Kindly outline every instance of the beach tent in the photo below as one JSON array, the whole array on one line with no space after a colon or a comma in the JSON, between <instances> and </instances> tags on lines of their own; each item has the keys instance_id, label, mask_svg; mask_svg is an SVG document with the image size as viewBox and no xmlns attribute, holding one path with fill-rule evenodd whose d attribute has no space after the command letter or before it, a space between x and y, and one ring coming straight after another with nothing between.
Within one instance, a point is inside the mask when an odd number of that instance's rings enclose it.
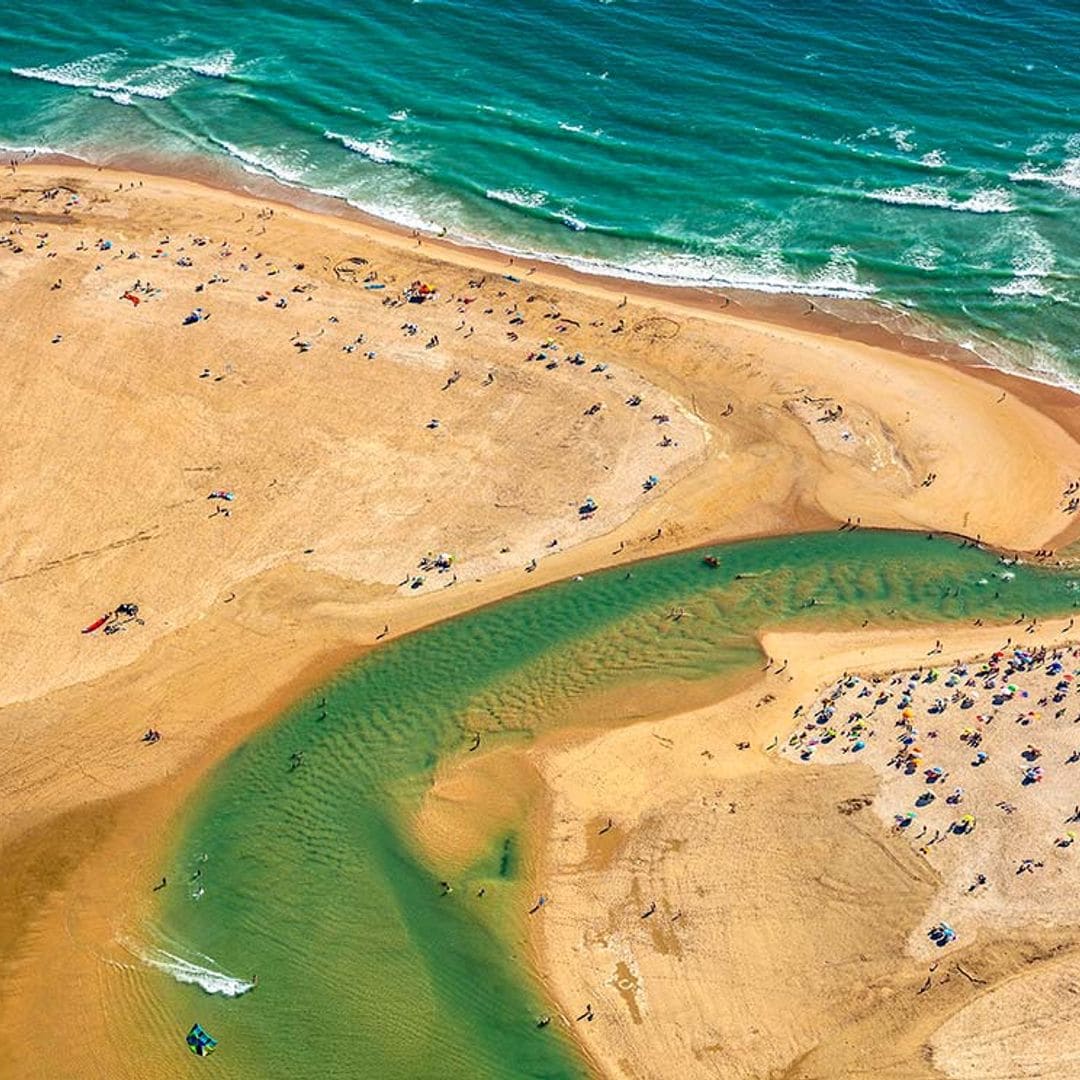
<instances>
[{"instance_id":1,"label":"beach tent","mask_svg":"<svg viewBox=\"0 0 1080 1080\"><path fill-rule=\"evenodd\" d=\"M199 1024L195 1022L185 1038L189 1048L195 1055L204 1057L209 1055L217 1046L217 1041L206 1032Z\"/></svg>"}]
</instances>

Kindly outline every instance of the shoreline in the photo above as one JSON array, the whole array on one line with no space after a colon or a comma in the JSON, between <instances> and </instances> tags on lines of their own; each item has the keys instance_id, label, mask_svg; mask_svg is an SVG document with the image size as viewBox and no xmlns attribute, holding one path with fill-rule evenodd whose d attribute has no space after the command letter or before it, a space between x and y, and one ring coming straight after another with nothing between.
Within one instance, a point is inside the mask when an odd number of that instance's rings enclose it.
<instances>
[{"instance_id":1,"label":"shoreline","mask_svg":"<svg viewBox=\"0 0 1080 1080\"><path fill-rule=\"evenodd\" d=\"M944 328L926 316L871 297L859 298L731 286L657 281L610 272L606 269L587 270L570 265L556 252L527 252L487 240L409 226L353 205L346 196L310 189L249 167L229 156L218 159L208 155L162 157L125 155L102 162L51 149L0 148L0 157L21 153L27 155L18 168L50 168L64 166L179 180L309 213L349 221L407 242L420 238L435 250L477 260L506 259L509 265L526 265L585 290L592 284L608 292L685 305L703 312L723 312L729 317L753 324L767 324L848 340L913 356L957 364L976 373L1001 374L1073 397L1080 397L1080 375L1072 384L1062 373L1035 370L1010 357L1008 343L985 342L994 356L984 356L975 348L949 338ZM887 325L887 321L911 324L899 329Z\"/></svg>"},{"instance_id":2,"label":"shoreline","mask_svg":"<svg viewBox=\"0 0 1080 1080\"><path fill-rule=\"evenodd\" d=\"M13 804L3 823L4 848L19 844L27 826L49 821L59 827L54 838L47 828L40 835L39 855L45 854L55 839L62 848L64 836L62 811L76 812L105 831L116 830L116 800L128 800L150 819L145 807L154 807L159 821L169 821L186 792L245 736L281 716L281 702L294 699L340 666L342 659L355 660L373 646L369 643L385 620L394 624L391 639L420 627L580 573L592 573L663 554L698 548L728 540L783 534L788 535L838 524L852 492L866 496L864 474L850 471L834 446L823 447L787 418L775 403L770 403L769 423L789 423L799 439L784 448L796 464L789 466L795 479L782 489L768 517L755 517L750 511L725 517L727 495L717 481L732 471L729 461L738 449L737 438L717 421L727 385L714 386L715 374L713 367L682 368L678 357L644 355L626 358L625 367L636 374L647 371L653 387L666 385L675 403L689 401L696 413L695 394L710 390L715 399L701 402L699 420L714 442L705 462L694 459L657 501L627 509L626 514L597 535L577 539L556 557L542 557L534 576L522 575L519 567L484 571L482 586L467 582L449 594L429 593L414 601L364 573L352 578L343 570L336 574L327 569L301 570L299 563L287 561L248 577L244 565L236 568L235 588L242 594L236 607L222 608L219 594L192 620L178 622L140 652L133 652L124 662L57 688L43 697L29 697L4 708L5 716L18 726L26 718L29 743L41 732L50 740L55 729L30 725L48 713L64 715L77 722L80 717L101 716L86 738L96 746L88 761L84 742L76 737L59 745L58 759L98 774L76 791L65 789L65 798L75 797L75 803L49 803L61 789L47 786L51 772L29 773L16 779L29 785L34 810L27 817L25 793L18 792L25 814L20 818ZM1080 400L1069 392L976 366L957 372L959 364L914 357L909 365L898 355L872 352L863 370L867 379L901 371L915 388L924 374L940 369L941 381L928 392L946 398L955 388L957 395L951 406L962 421L966 408L981 413L993 402L982 385L978 389L966 381L971 374L976 382L1006 389L1020 405L1011 401L1001 415L987 412L987 431L1012 421L1022 427L1015 446L987 447L986 451L1010 458L1019 478L1027 468L1063 467L1080 431ZM782 332L782 324L766 323L719 309L714 297L686 298L679 289L635 290L623 282L606 283L584 274L580 282L570 273L547 267L536 270L536 284L576 285L575 301L614 303L623 293L658 304L663 310L702 319L727 330L735 326L772 346L806 351L790 369L814 374L814 364L822 361L822 352L844 339L815 334L804 326ZM156 755L153 773L132 769L124 726L145 726L147 712L138 706L143 695L161 712L149 714L153 723L161 723L167 732L166 757ZM907 518L897 510L895 498L887 491L871 492L863 510L871 524L906 522L909 529L924 529L923 516L933 521L947 503L937 501L937 489L932 489L919 517ZM488 252L476 253L425 237L420 255L427 263L433 251L444 266L489 268L492 273L505 274L506 268ZM413 242L404 229L396 233L364 224L364 229L399 254L415 255ZM87 857L68 867L71 877L60 888L60 896L67 895L72 881L86 881L95 865L101 871L96 847L91 848ZM1055 464L1050 440L1029 448L1046 456L1029 459L1022 447L1024 431L1062 436L1055 445L1064 448ZM112 869L117 881L127 880L133 866L150 857L130 836L126 844L128 862ZM821 488L801 487L809 468L803 460L816 454L826 461ZM327 229L337 222L306 211L290 209L290 220ZM189 181L172 179L165 186L168 197L178 193L203 197L205 190ZM1060 524L1061 519L1047 516L1031 526L1047 544L1055 545L1055 537L1048 534L1051 520ZM744 462L774 447L759 433ZM130 827L146 842L160 843L146 824L133 822ZM20 167L37 175L56 175L56 170L38 164ZM1065 522L1055 536L1075 536L1080 522ZM1015 498L1026 497L1037 507L1039 494L1030 483ZM192 693L190 705L176 706L171 699ZM1022 514L1025 507L1001 507L999 498L994 509ZM946 432L953 423L951 415L940 418L940 428ZM753 486L756 476L750 471L740 487ZM901 451L911 453L918 449L918 439L912 434L912 444ZM843 374L826 372L836 385L843 382ZM253 690L271 689L252 704ZM970 456L979 451L960 442L958 446ZM827 499L823 494L827 481L836 488ZM999 517L1005 529L1017 527L1015 522ZM244 685L228 685L229 675L240 678ZM247 198L245 205L250 207L268 200ZM130 173L110 172L105 175L131 179ZM745 495L749 505L757 499L757 490ZM982 509L989 516L992 504L988 499ZM97 170L87 168L82 172L93 178ZM276 404L287 409L292 403L287 399ZM256 672L267 681L259 687ZM821 431L811 423L807 425L812 433ZM213 658L221 655L220 672ZM20 887L12 874L12 889ZM664 355L665 347L650 349ZM656 544L648 537L656 530ZM722 443L723 458L715 443ZM158 265L151 271L159 277Z\"/></svg>"},{"instance_id":3,"label":"shoreline","mask_svg":"<svg viewBox=\"0 0 1080 1080\"><path fill-rule=\"evenodd\" d=\"M152 894L146 890L179 838L174 828L211 773L246 740L281 719L291 706L378 646L351 645L323 655L274 690L257 708L218 728L217 755L191 758L161 781L54 816L1 846L12 865L1 893L8 897L0 927L0 989L11 992L27 1023L35 1008L47 1007L48 979L38 983L36 975L46 957L82 982L102 963L123 963L128 944L114 937L100 938L98 947L72 952L70 921L90 910L89 924L114 929L113 898L123 896L123 922L129 929ZM675 703L627 723L591 725L578 719L544 733L534 744L509 750L536 776L537 796L530 800L520 833L524 866L517 888L523 897L550 890L555 866L551 836L564 830L554 813L555 795L547 777L564 770L560 761L581 751L595 756L599 740L634 740L645 754L655 733L684 732L719 712L726 714L772 685L759 673L750 668L722 676L726 686L718 700L686 710ZM1014 624L997 624L978 628L930 622L890 629L878 628L868 646L859 630L846 629L817 633L782 628L760 631L755 640L763 655L778 651L793 657L795 676L779 702L806 696L844 671L889 672L912 666L922 654L918 649L934 636L944 639L959 656L980 656L996 647ZM584 1043L573 1026L573 1005L556 991L551 977L560 969L540 928L518 912L512 934L521 934L530 988L566 1021L561 1037L571 1042L590 1077L620 1075L602 1049ZM764 747L765 730L777 705L754 718L754 732ZM138 976L150 980L162 977L150 967L136 966ZM72 1036L87 1019L82 1011L69 1019ZM25 951L25 933L33 925L36 947ZM0 998L0 1012L10 1017L11 999ZM45 862L53 868L39 878L36 868ZM739 772L745 763L737 757L729 764ZM33 991L29 999L23 995L27 976ZM24 947L17 955L7 951L20 941ZM1027 644L1043 644L1042 631ZM90 1038L107 1036L90 1026ZM471 608L448 618L471 615ZM430 623L408 631L421 633Z\"/></svg>"},{"instance_id":4,"label":"shoreline","mask_svg":"<svg viewBox=\"0 0 1080 1080\"><path fill-rule=\"evenodd\" d=\"M583 292L612 298L623 296L656 302L721 322L729 321L752 328L778 327L802 335L851 342L960 369L975 378L1012 393L1027 404L1047 414L1080 440L1080 379L1074 386L1013 362L1003 352L1001 366L956 343L932 335L937 325L919 315L919 326L932 336L895 331L878 321L849 318L823 310L799 311L812 298L791 294L653 283L578 270L540 256L522 256L522 263L554 281L570 284ZM408 250L418 238L438 255L459 266L480 265L505 274L501 259L516 267L516 258L496 246L475 245L411 228L352 206L344 197L316 192L267 175L247 171L226 157L218 170L211 167L212 159L192 155L187 170L174 171L152 158L131 157L132 166L100 164L60 152L36 153L17 167L48 173L67 164L85 172L151 176L272 204L320 218L356 223L380 237ZM830 300L843 305L870 304L875 311L901 314L885 302L872 300Z\"/></svg>"},{"instance_id":5,"label":"shoreline","mask_svg":"<svg viewBox=\"0 0 1080 1080\"><path fill-rule=\"evenodd\" d=\"M575 285L574 299L593 305L617 301L616 314L629 297L654 304L639 313L648 317L664 313L701 321L704 331L714 326L742 337L736 345L767 347L763 375L775 367L774 379L806 379L806 360L812 358L816 368L825 349L834 351L820 377L838 388L849 387L852 374L862 383L877 377L883 368L903 362L909 387L909 404L922 411L928 400L936 410L939 406L936 392L922 382L939 372L949 383L948 389L964 390L966 376L985 386L1002 389L1000 404L1009 396L1050 421L1074 443L1080 442L1080 395L980 365L972 366L906 352L898 352L779 323L762 322L720 309L713 300L685 304L679 290L614 291L598 280L581 274L582 281L557 267L541 269L527 280L535 288L570 283ZM385 232L378 227L289 208L299 227L325 230L340 226L348 237L356 234L388 250L396 258L419 259L425 271L431 265L461 270L478 269L515 281L504 266L493 261L490 252L474 252L435 240L424 250L401 230ZM627 357L627 368L673 396L675 405L687 413L710 441L724 415L720 388L704 376L699 360L691 378L664 353L669 351L661 342L658 346ZM787 504L768 520L745 522L738 528L697 529L696 534L670 542L667 537L654 548L638 548L642 554L665 552L702 543L823 528L843 520L846 507L824 504L818 491L816 507ZM915 518L881 501L879 515L868 520L868 524L888 528L927 528L968 537L981 535L982 529L965 527L969 515L940 521L920 510ZM910 423L913 415L895 406L887 422L881 422L867 453L874 458L865 464L877 472L882 453L899 458L901 466L908 469L910 452L898 446L898 426ZM1052 531L1040 528L1039 545L1057 548L1080 536L1080 517L1071 521L1060 519ZM177 202L212 190L187 179L164 178L161 184L164 194ZM687 464L676 488L693 491L694 502L704 496L704 472L695 464ZM88 183L122 178L133 185L132 174L98 168L72 167L71 171ZM823 441L810 416L800 417L821 451L836 451L835 435ZM1036 547L1016 539L987 537L985 541L1004 550L1024 550ZM55 167L35 164L21 167L23 176L55 177ZM775 366L791 349L803 354L798 365ZM869 385L865 386L872 396L865 400L872 417L882 406ZM672 508L674 488L666 488L658 501ZM724 454L723 448L706 446L706 453L713 461ZM249 207L264 205L261 200L236 195ZM1035 445L1044 439L1032 431L1027 441ZM687 469L700 477L695 485L686 473ZM713 405L702 400L705 394L712 395ZM1058 453L1057 460L1064 461L1068 454ZM617 526L605 531L618 535ZM788 409L790 401L776 402ZM1048 447L1044 456L1053 459ZM938 426L932 417L926 422ZM751 370L751 378L761 376Z\"/></svg>"}]
</instances>

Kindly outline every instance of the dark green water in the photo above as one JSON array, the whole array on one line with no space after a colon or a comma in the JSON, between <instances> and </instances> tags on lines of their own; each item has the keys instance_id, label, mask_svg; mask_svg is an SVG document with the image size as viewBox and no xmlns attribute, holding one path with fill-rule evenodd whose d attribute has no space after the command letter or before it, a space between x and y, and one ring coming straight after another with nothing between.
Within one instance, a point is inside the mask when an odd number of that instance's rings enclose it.
<instances>
[{"instance_id":1,"label":"dark green water","mask_svg":"<svg viewBox=\"0 0 1080 1080\"><path fill-rule=\"evenodd\" d=\"M160 893L160 944L191 962L243 979L258 972L258 991L233 999L161 978L166 1010L181 1031L197 1019L222 1041L211 1071L230 1076L549 1078L584 1075L556 1026L537 1031L534 1021L546 1009L527 969L514 911L520 911L518 839L511 834L493 836L489 852L441 897L437 871L422 864L401 825L443 755L464 751L471 731L485 731L484 749L504 739L522 740L587 708L596 694L669 685L673 711L716 679L758 661L752 634L761 627L911 623L1066 612L1080 601L1074 582L1063 574L1030 567L1003 568L992 555L919 535L861 532L756 541L720 548L721 569L706 568L699 552L661 559L545 588L393 642L349 668L223 761L181 823L169 882L188 884ZM676 605L688 613L677 623L666 616ZM303 765L289 771L293 752L303 751Z\"/></svg>"}]
</instances>

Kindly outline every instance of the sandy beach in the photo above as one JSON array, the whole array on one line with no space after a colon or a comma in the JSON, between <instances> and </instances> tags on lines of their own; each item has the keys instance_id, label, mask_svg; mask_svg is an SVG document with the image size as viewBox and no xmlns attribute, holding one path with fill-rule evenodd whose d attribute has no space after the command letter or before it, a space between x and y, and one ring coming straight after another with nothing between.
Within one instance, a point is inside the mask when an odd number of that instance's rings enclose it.
<instances>
[{"instance_id":1,"label":"sandy beach","mask_svg":"<svg viewBox=\"0 0 1080 1080\"><path fill-rule=\"evenodd\" d=\"M0 357L4 363L1 612L5 666L0 701L8 766L0 783L0 841L6 848L0 1006L8 1033L32 1021L54 1048L34 1056L3 1038L17 1075L88 1075L60 1052L76 1040L114 1062L134 1060L110 1031L100 956L119 918L136 913L165 828L208 768L310 686L380 642L518 592L613 564L723 540L852 525L955 533L1010 552L1062 551L1080 535L1072 486L1080 476L1080 414L1069 396L1036 383L731 313L720 301L618 285L174 179L65 165L23 165L0 176ZM966 627L871 636L766 636L763 651L791 662L763 706L761 682L701 711L606 732L562 734L528 752L536 777L535 871L558 898L533 933L538 972L565 1013L591 1000L605 1016L579 1038L599 1076L977 1076L988 1055L1019 1061L1033 1052L1024 1032L994 1031L988 995L1046 1002L1050 985L1075 985L1071 868L1038 913L1010 899L996 920L973 918L962 975L915 997L928 963L922 936L940 889L962 871L893 842L888 788L871 766L785 761L764 746L791 735L791 713L844 673L915 669L938 638L949 658L986 656L1012 629ZM1024 637L1025 646L1066 641L1056 623ZM63 1008L52 1001L50 972L71 973ZM1042 1075L1070 1075L1067 1039ZM638 918L654 900L668 925ZM754 896L775 897L764 919Z\"/></svg>"},{"instance_id":2,"label":"sandy beach","mask_svg":"<svg viewBox=\"0 0 1080 1080\"><path fill-rule=\"evenodd\" d=\"M994 774L970 768L971 750L955 736L975 717L954 705L951 718L927 715L942 683L924 685L911 705L920 728L941 727L931 754L951 769L932 813L922 808L910 836L894 822L929 785L885 766L894 742L895 707L880 716L873 759L850 753L851 739L827 745L803 762L788 740L796 707L809 717L830 683L850 672L887 675L940 666L943 681L956 656L985 656L1004 646L1010 627L959 630L766 635L762 648L777 661L753 686L713 707L535 753L534 761L553 799L543 876L553 900L539 925L543 972L571 1020L582 1001L592 1001L597 1021L574 1026L606 1076L634 1077L662 1075L822 1077L1069 1076L1075 1070L1076 1044L1065 1015L1076 989L1076 860L1068 830L1076 799L1065 757L1080 744L1075 693L1066 717L1050 727L1048 716L1033 729L1012 723L1017 706L1003 708L993 739ZM1068 672L1076 668L1075 646L1055 625L1023 638L1023 648L1061 648ZM1029 790L1020 784L1026 745L1042 743L1047 780ZM1009 678L1035 699L1057 679L1043 675L1044 662L1034 674ZM941 949L926 934L944 920L961 936ZM967 789L960 805L947 805L946 795L960 783ZM977 822L953 832L948 823L970 812ZM1034 871L1016 873L1027 857L1040 864Z\"/></svg>"}]
</instances>

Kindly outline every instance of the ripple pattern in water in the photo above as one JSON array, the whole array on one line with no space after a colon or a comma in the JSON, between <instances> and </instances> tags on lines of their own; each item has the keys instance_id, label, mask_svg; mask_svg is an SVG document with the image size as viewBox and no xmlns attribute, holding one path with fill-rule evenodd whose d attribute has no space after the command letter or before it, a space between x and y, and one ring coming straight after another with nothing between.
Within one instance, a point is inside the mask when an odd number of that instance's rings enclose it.
<instances>
[{"instance_id":1,"label":"ripple pattern in water","mask_svg":"<svg viewBox=\"0 0 1080 1080\"><path fill-rule=\"evenodd\" d=\"M231 755L214 773L200 800L184 818L170 878L186 885L161 896L158 933L174 952L242 978L258 972L258 990L241 998L209 997L193 985L164 985L153 1013L197 1016L223 1043L216 1061L228 1076L272 1076L549 1078L585 1075L555 1027L537 1030L534 1018L544 1010L521 940L516 836L492 835L490 851L443 897L434 871L423 865L402 825L441 756L463 749L467 731L486 730L486 747L584 716L604 692L666 687L674 709L696 688L757 661L754 631L775 625L827 625L1005 618L1068 611L1080 600L1076 583L1063 574L1032 567L1005 568L987 553L908 534L862 532L821 534L723 547L719 570L704 566L701 552L673 556L550 586L398 640L366 656ZM290 770L292 753L303 752L303 765Z\"/></svg>"}]
</instances>

